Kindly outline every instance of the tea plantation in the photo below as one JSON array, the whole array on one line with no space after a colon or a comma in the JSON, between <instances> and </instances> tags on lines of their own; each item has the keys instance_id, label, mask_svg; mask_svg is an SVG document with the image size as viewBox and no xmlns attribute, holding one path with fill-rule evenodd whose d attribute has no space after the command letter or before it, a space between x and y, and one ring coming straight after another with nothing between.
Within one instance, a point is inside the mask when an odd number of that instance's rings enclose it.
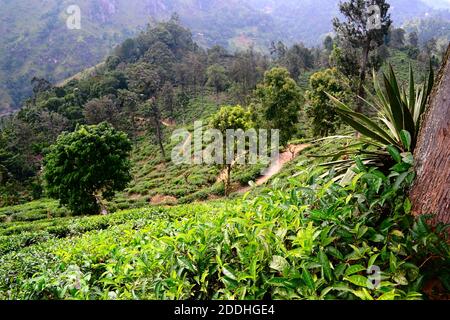
<instances>
[{"instance_id":1,"label":"tea plantation","mask_svg":"<svg viewBox=\"0 0 450 320\"><path fill-rule=\"evenodd\" d=\"M438 235L444 228L431 229L426 222L426 216L416 220L410 214L411 205L404 191L414 175L407 165L402 167L403 172L391 171L388 175L360 164L353 179L344 184L338 184L323 176L323 168L305 165L300 157L295 178L274 180L272 186L232 200L213 201L168 207L146 207L122 211L105 216L81 217L56 217L65 213L53 201L43 201L2 209L3 221L0 225L0 299L365 299L422 299L428 297L423 288L428 281L438 279L445 284L449 283L450 249Z\"/></svg>"}]
</instances>

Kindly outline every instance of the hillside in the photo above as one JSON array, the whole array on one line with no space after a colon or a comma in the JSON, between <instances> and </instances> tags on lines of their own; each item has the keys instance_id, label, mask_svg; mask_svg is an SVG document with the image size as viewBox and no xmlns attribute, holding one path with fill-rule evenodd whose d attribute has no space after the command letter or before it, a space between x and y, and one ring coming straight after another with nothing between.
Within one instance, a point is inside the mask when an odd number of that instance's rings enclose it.
<instances>
[{"instance_id":1,"label":"hillside","mask_svg":"<svg viewBox=\"0 0 450 320\"><path fill-rule=\"evenodd\" d=\"M9 43L20 63L8 66L19 72L38 72L33 58L48 72L55 72L55 85L42 78L33 79L33 94L18 111L0 118L0 300L176 300L174 305L209 300L240 300L274 304L279 300L446 300L450 299L450 257L448 200L450 176L448 124L450 120L447 84L450 80L450 49L444 17L406 21L410 29L392 28L386 9L381 28L363 33L337 28L338 34L321 38L329 29L333 7L318 10L317 1L223 1L201 0L143 1L106 0L82 2L85 28L68 32L58 24L65 18L52 8L69 2L50 0L45 3L48 14L31 21L59 26L35 37L36 30L14 36L15 22L7 17L0 25L10 33ZM418 16L432 9L423 2L397 1L392 11L397 22L410 15ZM358 1L354 11L340 11L358 26L369 3ZM141 28L139 19L134 20L135 31L126 29L140 7L139 17L150 15L164 19ZM261 48L280 32L286 43L274 42L270 54ZM309 47L298 41L295 35L323 42L320 46ZM412 196L419 177L421 194ZM113 48L112 34L123 41ZM93 66L82 69L82 64L91 58ZM437 32L430 32L436 24L445 27ZM47 57L56 61L48 70ZM432 37L423 44L417 37ZM320 0L321 5L332 5L332 1ZM80 72L69 75L78 64ZM15 3L5 2L11 11ZM66 74L57 82L58 72ZM303 13L304 25L297 20ZM61 40L68 46L56 47Z\"/></svg>"},{"instance_id":2,"label":"hillside","mask_svg":"<svg viewBox=\"0 0 450 320\"><path fill-rule=\"evenodd\" d=\"M276 1L266 0L227 1L213 0L192 1L182 0L124 0L78 1L81 10L82 24L81 30L67 30L66 25L67 15L65 11L72 2L64 0L49 0L43 6L41 1L23 1L1 0L0 32L4 35L0 41L0 114L4 114L18 108L23 100L31 95L30 81L34 77L41 77L56 83L100 62L109 53L114 46L143 29L147 23L156 20L167 19L175 12L179 14L181 21L193 31L194 39L201 45L207 47L220 45L233 50L246 48L253 46L259 50L266 51L272 41L282 40L288 44L301 41L309 45L318 45L326 34L331 31L331 18L337 14L337 1L333 0ZM419 1L392 0L392 14L396 25L401 25L411 19L429 17L435 14L432 8ZM448 14L444 14L443 19L448 19ZM443 35L448 35L448 29Z\"/></svg>"}]
</instances>

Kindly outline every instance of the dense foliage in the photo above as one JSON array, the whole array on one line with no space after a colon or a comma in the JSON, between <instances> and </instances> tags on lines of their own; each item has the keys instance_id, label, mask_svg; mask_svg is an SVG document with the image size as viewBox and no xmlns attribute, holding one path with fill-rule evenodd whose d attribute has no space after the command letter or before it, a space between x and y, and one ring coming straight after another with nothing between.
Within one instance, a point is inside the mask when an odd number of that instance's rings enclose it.
<instances>
[{"instance_id":1,"label":"dense foliage","mask_svg":"<svg viewBox=\"0 0 450 320\"><path fill-rule=\"evenodd\" d=\"M276 129L280 130L280 143L285 146L297 131L295 125L299 122L300 106L302 99L299 88L295 81L291 78L289 72L283 68L274 68L265 73L263 83L257 87L257 96L261 104L264 117L271 129Z\"/></svg>"},{"instance_id":2,"label":"dense foliage","mask_svg":"<svg viewBox=\"0 0 450 320\"><path fill-rule=\"evenodd\" d=\"M215 114L210 118L210 126L221 133L222 137L216 137L213 139L221 139L221 142L215 141L222 150L216 150L212 156L216 159L216 163L221 167L225 168L226 176L224 179L225 186L225 195L229 195L229 193L231 182L231 171L237 160L240 163L245 163L246 152L245 147L246 139L245 135L243 139L239 137L239 132L243 134L247 130L252 128L253 126L251 113L238 105L236 106L231 106L223 107ZM234 130L235 132L232 137L233 141L230 138L229 130ZM243 148L238 155L237 143L241 143L240 148Z\"/></svg>"},{"instance_id":3,"label":"dense foliage","mask_svg":"<svg viewBox=\"0 0 450 320\"><path fill-rule=\"evenodd\" d=\"M333 102L327 95L327 93L333 95L334 97L343 101L349 100L350 92L350 87L334 67L333 69L329 69L313 74L310 79L310 84L311 90L306 92L305 96L307 100L307 115L312 119L313 133L316 136L327 136L330 134L334 134L339 127L341 122L335 109Z\"/></svg>"},{"instance_id":4,"label":"dense foliage","mask_svg":"<svg viewBox=\"0 0 450 320\"><path fill-rule=\"evenodd\" d=\"M106 123L95 126L81 126L71 133L61 135L44 160L44 175L46 190L49 196L59 199L61 204L67 206L76 214L95 214L100 212L101 198L110 199L114 196L115 191L122 191L131 179L130 171L130 163L128 157L131 150L131 143L125 134L116 130Z\"/></svg>"}]
</instances>

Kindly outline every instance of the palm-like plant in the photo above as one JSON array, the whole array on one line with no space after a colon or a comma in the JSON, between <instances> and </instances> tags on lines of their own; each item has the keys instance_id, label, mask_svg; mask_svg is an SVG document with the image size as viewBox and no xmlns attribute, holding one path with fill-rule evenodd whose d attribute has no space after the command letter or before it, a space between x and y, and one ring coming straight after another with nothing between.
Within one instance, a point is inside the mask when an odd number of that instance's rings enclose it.
<instances>
[{"instance_id":1,"label":"palm-like plant","mask_svg":"<svg viewBox=\"0 0 450 320\"><path fill-rule=\"evenodd\" d=\"M379 145L386 146L393 145L403 152L414 151L416 144L420 126L421 117L425 110L434 82L434 74L431 67L428 79L423 85L416 86L414 82L414 75L411 65L409 69L409 87L407 91L400 87L392 67L393 66L389 66L389 75L383 74L383 77L385 90L383 91L375 73L373 75L374 95L367 89L369 100L365 100L367 105L378 111L378 117L374 120L363 114L355 112L349 107L334 97L330 95L329 96L336 106L336 110L345 122L363 135L371 139Z\"/></svg>"},{"instance_id":2,"label":"palm-like plant","mask_svg":"<svg viewBox=\"0 0 450 320\"><path fill-rule=\"evenodd\" d=\"M372 165L380 168L392 164L393 158L397 163L402 161L402 154L415 151L422 116L425 110L434 82L434 74L430 64L430 70L428 78L423 84L415 86L414 75L411 65L409 69L409 82L408 91L400 87L392 66L389 66L389 74L383 74L384 90L382 89L379 81L374 71L373 78L374 94L367 90L368 99L364 100L368 106L374 109L378 114L375 118L371 118L361 113L356 112L338 99L328 94L330 98L335 104L337 112L346 123L364 136L334 155L325 155L320 157L332 157L333 161L323 164L323 166L334 168L334 172L340 174L349 173L352 167L364 165ZM356 164L352 156L357 156ZM336 179L341 178L345 175L338 175ZM332 139L337 137L328 137Z\"/></svg>"}]
</instances>

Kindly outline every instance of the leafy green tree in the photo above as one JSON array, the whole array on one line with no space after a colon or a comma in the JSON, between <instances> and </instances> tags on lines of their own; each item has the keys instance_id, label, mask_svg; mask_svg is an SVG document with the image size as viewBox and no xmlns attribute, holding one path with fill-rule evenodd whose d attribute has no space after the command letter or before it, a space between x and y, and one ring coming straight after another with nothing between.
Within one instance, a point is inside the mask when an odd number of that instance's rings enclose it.
<instances>
[{"instance_id":1,"label":"leafy green tree","mask_svg":"<svg viewBox=\"0 0 450 320\"><path fill-rule=\"evenodd\" d=\"M135 137L137 131L136 116L137 115L140 103L140 99L139 95L134 92L127 90L118 90L118 94L117 99L120 106L121 113L124 118L122 123L127 127L120 130L122 130L128 133L129 136Z\"/></svg>"},{"instance_id":2,"label":"leafy green tree","mask_svg":"<svg viewBox=\"0 0 450 320\"><path fill-rule=\"evenodd\" d=\"M291 75L294 79L298 79L302 72L312 69L314 66L314 58L310 50L300 43L301 44L296 44L289 48L284 56L281 60L281 64L288 69Z\"/></svg>"},{"instance_id":3,"label":"leafy green tree","mask_svg":"<svg viewBox=\"0 0 450 320\"><path fill-rule=\"evenodd\" d=\"M158 144L161 152L162 157L165 161L166 157L166 154L163 142L164 137L163 135L162 118L161 111L156 98L151 98L141 106L140 113L148 120L149 126L149 131L154 131L157 144Z\"/></svg>"},{"instance_id":4,"label":"leafy green tree","mask_svg":"<svg viewBox=\"0 0 450 320\"><path fill-rule=\"evenodd\" d=\"M225 90L229 82L229 80L227 76L225 68L220 65L216 64L209 66L206 72L207 76L207 86L213 87L214 88L217 95L221 92Z\"/></svg>"},{"instance_id":5,"label":"leafy green tree","mask_svg":"<svg viewBox=\"0 0 450 320\"><path fill-rule=\"evenodd\" d=\"M161 89L158 94L158 102L161 106L161 111L163 112L171 118L173 119L175 116L175 111L176 105L174 88L172 84L170 82L166 82Z\"/></svg>"},{"instance_id":6,"label":"leafy green tree","mask_svg":"<svg viewBox=\"0 0 450 320\"><path fill-rule=\"evenodd\" d=\"M333 22L334 28L339 37L345 41L349 42L352 47L362 50L359 62L359 78L358 95L363 98L365 95L364 87L368 69L370 52L374 50L383 44L386 36L392 23L389 12L390 5L384 0L350 0L339 3L340 11L346 20L342 21L336 17ZM363 101L359 99L357 105L357 111L362 111ZM370 20L375 19L375 21Z\"/></svg>"},{"instance_id":7,"label":"leafy green tree","mask_svg":"<svg viewBox=\"0 0 450 320\"><path fill-rule=\"evenodd\" d=\"M122 44L115 49L115 54L121 61L132 62L136 61L138 56L138 50L136 41L133 39L126 39Z\"/></svg>"},{"instance_id":8,"label":"leafy green tree","mask_svg":"<svg viewBox=\"0 0 450 320\"><path fill-rule=\"evenodd\" d=\"M258 86L256 93L262 105L265 118L269 128L280 130L280 143L285 146L296 132L296 124L298 123L301 100L301 96L299 88L294 80L290 76L289 71L284 68L275 68L266 72L263 83Z\"/></svg>"},{"instance_id":9,"label":"leafy green tree","mask_svg":"<svg viewBox=\"0 0 450 320\"><path fill-rule=\"evenodd\" d=\"M263 78L264 72L267 68L267 64L266 58L262 55L256 52L252 49L250 49L245 52L240 52L236 54L233 58L233 60L230 64L230 73L233 80L238 86L238 98L240 101L244 101L246 96L252 91L256 88L257 83Z\"/></svg>"},{"instance_id":10,"label":"leafy green tree","mask_svg":"<svg viewBox=\"0 0 450 320\"><path fill-rule=\"evenodd\" d=\"M345 42L341 42L339 45L335 45L331 53L330 58L330 65L335 68L347 78L352 85L352 91L357 92L358 86L357 80L359 75L359 66L357 53L355 49L351 47L349 43Z\"/></svg>"},{"instance_id":11,"label":"leafy green tree","mask_svg":"<svg viewBox=\"0 0 450 320\"><path fill-rule=\"evenodd\" d=\"M240 129L245 131L252 128L252 117L251 113L239 105L235 106L225 106L220 109L217 113L213 115L210 121L210 126L215 129L219 130L222 134L223 138L222 147L223 145L223 157L226 158L226 153L230 151L225 148L227 148L226 133L228 129L238 130ZM231 163L225 163L228 161L224 161L225 164L223 166L226 171L226 176L224 180L225 191L225 195L228 196L230 192L231 180L231 175L233 164ZM233 148L236 149L236 141L234 141ZM235 150L233 150L233 154L235 154Z\"/></svg>"},{"instance_id":12,"label":"leafy green tree","mask_svg":"<svg viewBox=\"0 0 450 320\"><path fill-rule=\"evenodd\" d=\"M306 92L307 104L307 113L312 121L312 129L315 136L327 136L335 132L339 125L340 120L335 108L334 104L327 95L328 93L344 102L349 95L350 87L342 80L338 71L334 68L318 72L312 75L310 79L310 90Z\"/></svg>"},{"instance_id":13,"label":"leafy green tree","mask_svg":"<svg viewBox=\"0 0 450 320\"><path fill-rule=\"evenodd\" d=\"M116 131L111 125L104 123L92 126L79 126L74 132L62 134L51 148L44 160L44 172L45 186L49 196L60 200L61 204L66 206L72 210L74 214L98 214L102 208L101 199L111 200L115 192L123 190L131 179L129 155L131 148L131 143L124 132Z\"/></svg>"},{"instance_id":14,"label":"leafy green tree","mask_svg":"<svg viewBox=\"0 0 450 320\"><path fill-rule=\"evenodd\" d=\"M162 81L166 81L173 80L174 76L173 66L175 61L175 57L167 45L159 41L152 45L152 46L144 55L143 60L148 63L158 68L160 72L158 73Z\"/></svg>"},{"instance_id":15,"label":"leafy green tree","mask_svg":"<svg viewBox=\"0 0 450 320\"><path fill-rule=\"evenodd\" d=\"M128 81L128 86L130 90L142 95L146 98L149 98L155 95L161 84L161 80L159 75L157 71L154 66L148 63L143 62L141 63L132 65L127 71Z\"/></svg>"},{"instance_id":16,"label":"leafy green tree","mask_svg":"<svg viewBox=\"0 0 450 320\"><path fill-rule=\"evenodd\" d=\"M106 96L99 99L94 99L88 102L84 107L83 114L88 125L89 124L98 124L105 121L117 128L121 120L117 103L114 101L113 96Z\"/></svg>"}]
</instances>

